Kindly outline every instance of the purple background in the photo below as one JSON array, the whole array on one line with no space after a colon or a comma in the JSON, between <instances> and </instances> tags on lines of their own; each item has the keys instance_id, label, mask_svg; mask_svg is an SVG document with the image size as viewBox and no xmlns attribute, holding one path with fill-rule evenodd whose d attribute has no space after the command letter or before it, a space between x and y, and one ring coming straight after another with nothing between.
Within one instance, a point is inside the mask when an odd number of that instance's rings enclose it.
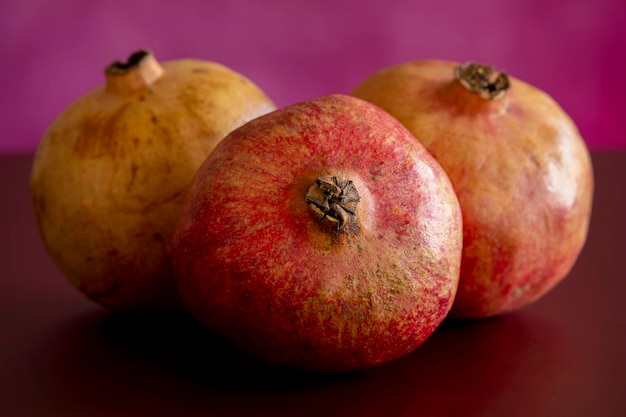
<instances>
[{"instance_id":1,"label":"purple background","mask_svg":"<svg viewBox=\"0 0 626 417\"><path fill-rule=\"evenodd\" d=\"M138 48L150 48L160 61L182 58L197 58L220 62L252 79L280 106L331 93L348 93L356 84L376 70L410 60L436 58L460 61L473 60L493 65L544 90L553 96L575 120L591 149L626 147L626 126L624 114L626 55L626 2L622 0L461 0L420 2L413 0L362 1L320 0L263 1L239 0L217 1L186 0L170 1L0 0L0 78L3 84L0 100L3 128L0 137L0 151L33 151L48 125L70 103L104 81L103 68L113 60L124 59Z\"/></svg>"}]
</instances>

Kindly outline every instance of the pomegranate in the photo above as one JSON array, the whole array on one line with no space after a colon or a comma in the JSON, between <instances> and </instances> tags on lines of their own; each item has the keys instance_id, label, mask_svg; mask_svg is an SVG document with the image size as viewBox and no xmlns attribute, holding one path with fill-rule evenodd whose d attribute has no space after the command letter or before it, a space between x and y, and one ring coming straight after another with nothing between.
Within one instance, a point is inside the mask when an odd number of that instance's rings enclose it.
<instances>
[{"instance_id":1,"label":"pomegranate","mask_svg":"<svg viewBox=\"0 0 626 417\"><path fill-rule=\"evenodd\" d=\"M537 88L487 66L469 62L464 64L442 61L414 61L379 71L366 79L355 88L352 94L379 106L397 118L428 150L442 166L450 178L462 208L464 229L464 244L459 290L450 316L464 318L477 318L491 316L523 307L540 298L566 277L576 260L586 240L592 204L593 183L591 162L587 148L573 121L551 97Z\"/></svg>"},{"instance_id":2,"label":"pomegranate","mask_svg":"<svg viewBox=\"0 0 626 417\"><path fill-rule=\"evenodd\" d=\"M329 95L286 107L258 118L233 131L217 147L200 168L189 191L183 214L174 235L173 254L175 274L184 303L203 325L237 347L269 363L320 372L339 372L369 367L397 358L417 348L443 320L452 304L458 281L462 241L461 213L459 203L444 171L412 135L394 118L373 105L346 95Z\"/></svg>"},{"instance_id":3,"label":"pomegranate","mask_svg":"<svg viewBox=\"0 0 626 417\"><path fill-rule=\"evenodd\" d=\"M32 201L41 236L50 255L72 284L92 300L114 310L147 311L182 307L172 275L170 254L171 238L181 210L185 193L197 169L219 141L229 132L250 119L274 109L274 105L260 89L241 75L217 63L195 60L181 60L159 63L150 51L139 51L130 57L127 63L115 62L106 68L106 84L95 89L69 106L51 125L39 145L33 163L31 181Z\"/></svg>"}]
</instances>

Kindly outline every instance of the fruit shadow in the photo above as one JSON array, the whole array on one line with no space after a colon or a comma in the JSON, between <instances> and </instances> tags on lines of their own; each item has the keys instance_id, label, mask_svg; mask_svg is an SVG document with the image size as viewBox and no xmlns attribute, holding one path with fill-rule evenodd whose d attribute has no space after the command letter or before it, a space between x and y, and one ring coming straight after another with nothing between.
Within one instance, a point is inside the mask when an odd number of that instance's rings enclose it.
<instances>
[{"instance_id":1,"label":"fruit shadow","mask_svg":"<svg viewBox=\"0 0 626 417\"><path fill-rule=\"evenodd\" d=\"M120 315L111 316L105 325L108 335L116 338L121 342L128 343L134 328L142 327L147 331L137 341L144 348L158 354L161 359L177 366L184 376L198 381L241 389L268 390L283 390L309 387L351 377L354 373L336 374L327 374L304 372L281 366L271 366L237 349L203 327L191 316L185 313L164 318L136 317L131 318ZM160 343L160 347L154 351L154 342Z\"/></svg>"},{"instance_id":2,"label":"fruit shadow","mask_svg":"<svg viewBox=\"0 0 626 417\"><path fill-rule=\"evenodd\" d=\"M71 331L75 339L74 344L71 348L74 363L79 355L81 363L98 366L97 364L118 362L118 366L126 366L138 373L148 375L159 369L169 380L173 378L204 385L217 386L223 390L252 391L300 389L352 377L350 373L334 375L303 372L284 367L270 366L238 350L204 328L189 314L142 315L125 313L106 313L87 316L75 322Z\"/></svg>"},{"instance_id":3,"label":"fruit shadow","mask_svg":"<svg viewBox=\"0 0 626 417\"><path fill-rule=\"evenodd\" d=\"M547 402L559 402L553 397L554 386L564 386L563 370L568 366L564 354L569 343L567 336L548 318L524 310L491 318L478 320L462 320L446 319L429 339L413 353L372 371L376 378L388 381L380 385L378 394L387 398L390 403L397 405L397 409L391 415L470 416L543 415L537 411L549 409L552 405Z\"/></svg>"},{"instance_id":4,"label":"fruit shadow","mask_svg":"<svg viewBox=\"0 0 626 417\"><path fill-rule=\"evenodd\" d=\"M59 328L41 343L49 350L34 372L41 379L35 388L45 396L44 402L57 410L74 409L91 416L112 415L123 409L140 416L156 410L181 414L181 405L215 415L231 415L236 408L243 415L253 415L262 409L273 415L357 415L361 416L404 415L454 416L516 415L518 409L532 414L541 405L537 399L549 396L551 387L563 383L559 375L563 366L563 338L550 322L536 316L518 313L492 319L466 322L448 320L417 350L397 360L363 371L334 375L301 372L266 365L238 351L206 330L188 315L143 316L97 312L74 319ZM116 407L102 400L112 396L118 401Z\"/></svg>"}]
</instances>

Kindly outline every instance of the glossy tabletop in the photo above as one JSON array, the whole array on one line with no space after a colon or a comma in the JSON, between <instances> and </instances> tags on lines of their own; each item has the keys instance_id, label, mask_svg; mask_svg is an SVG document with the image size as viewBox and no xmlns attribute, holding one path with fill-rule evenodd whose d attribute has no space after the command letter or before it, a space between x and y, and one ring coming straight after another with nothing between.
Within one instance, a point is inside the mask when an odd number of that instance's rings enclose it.
<instances>
[{"instance_id":1,"label":"glossy tabletop","mask_svg":"<svg viewBox=\"0 0 626 417\"><path fill-rule=\"evenodd\" d=\"M0 417L199 416L481 416L620 417L626 414L626 152L594 152L593 157L596 186L592 220L587 244L569 276L547 296L525 309L496 318L469 322L445 322L420 348L405 357L373 369L343 375L327 376L282 371L259 364L236 352L206 332L188 316L151 317L113 314L90 302L68 284L44 251L31 209L28 185L32 156L0 156Z\"/></svg>"}]
</instances>

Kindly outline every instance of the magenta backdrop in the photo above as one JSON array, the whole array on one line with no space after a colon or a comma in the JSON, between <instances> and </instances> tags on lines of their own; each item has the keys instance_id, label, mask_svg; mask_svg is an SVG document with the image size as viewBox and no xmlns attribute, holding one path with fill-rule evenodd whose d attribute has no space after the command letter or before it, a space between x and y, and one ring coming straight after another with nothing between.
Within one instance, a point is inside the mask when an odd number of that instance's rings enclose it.
<instances>
[{"instance_id":1,"label":"magenta backdrop","mask_svg":"<svg viewBox=\"0 0 626 417\"><path fill-rule=\"evenodd\" d=\"M245 1L180 0L172 1L2 0L0 4L0 78L3 84L0 100L4 133L0 137L0 151L33 151L48 125L72 101L103 82L103 68L113 60L124 59L137 48L150 48L159 60L197 58L220 62L252 79L280 106L331 93L347 93L361 80L376 70L410 60L436 58L460 61L473 60L491 64L546 91L554 97L574 119L591 148L626 147L626 126L624 114L625 77L621 73L626 69L626 8L624 0L436 0L428 2L389 0L343 2L338 0Z\"/></svg>"}]
</instances>

